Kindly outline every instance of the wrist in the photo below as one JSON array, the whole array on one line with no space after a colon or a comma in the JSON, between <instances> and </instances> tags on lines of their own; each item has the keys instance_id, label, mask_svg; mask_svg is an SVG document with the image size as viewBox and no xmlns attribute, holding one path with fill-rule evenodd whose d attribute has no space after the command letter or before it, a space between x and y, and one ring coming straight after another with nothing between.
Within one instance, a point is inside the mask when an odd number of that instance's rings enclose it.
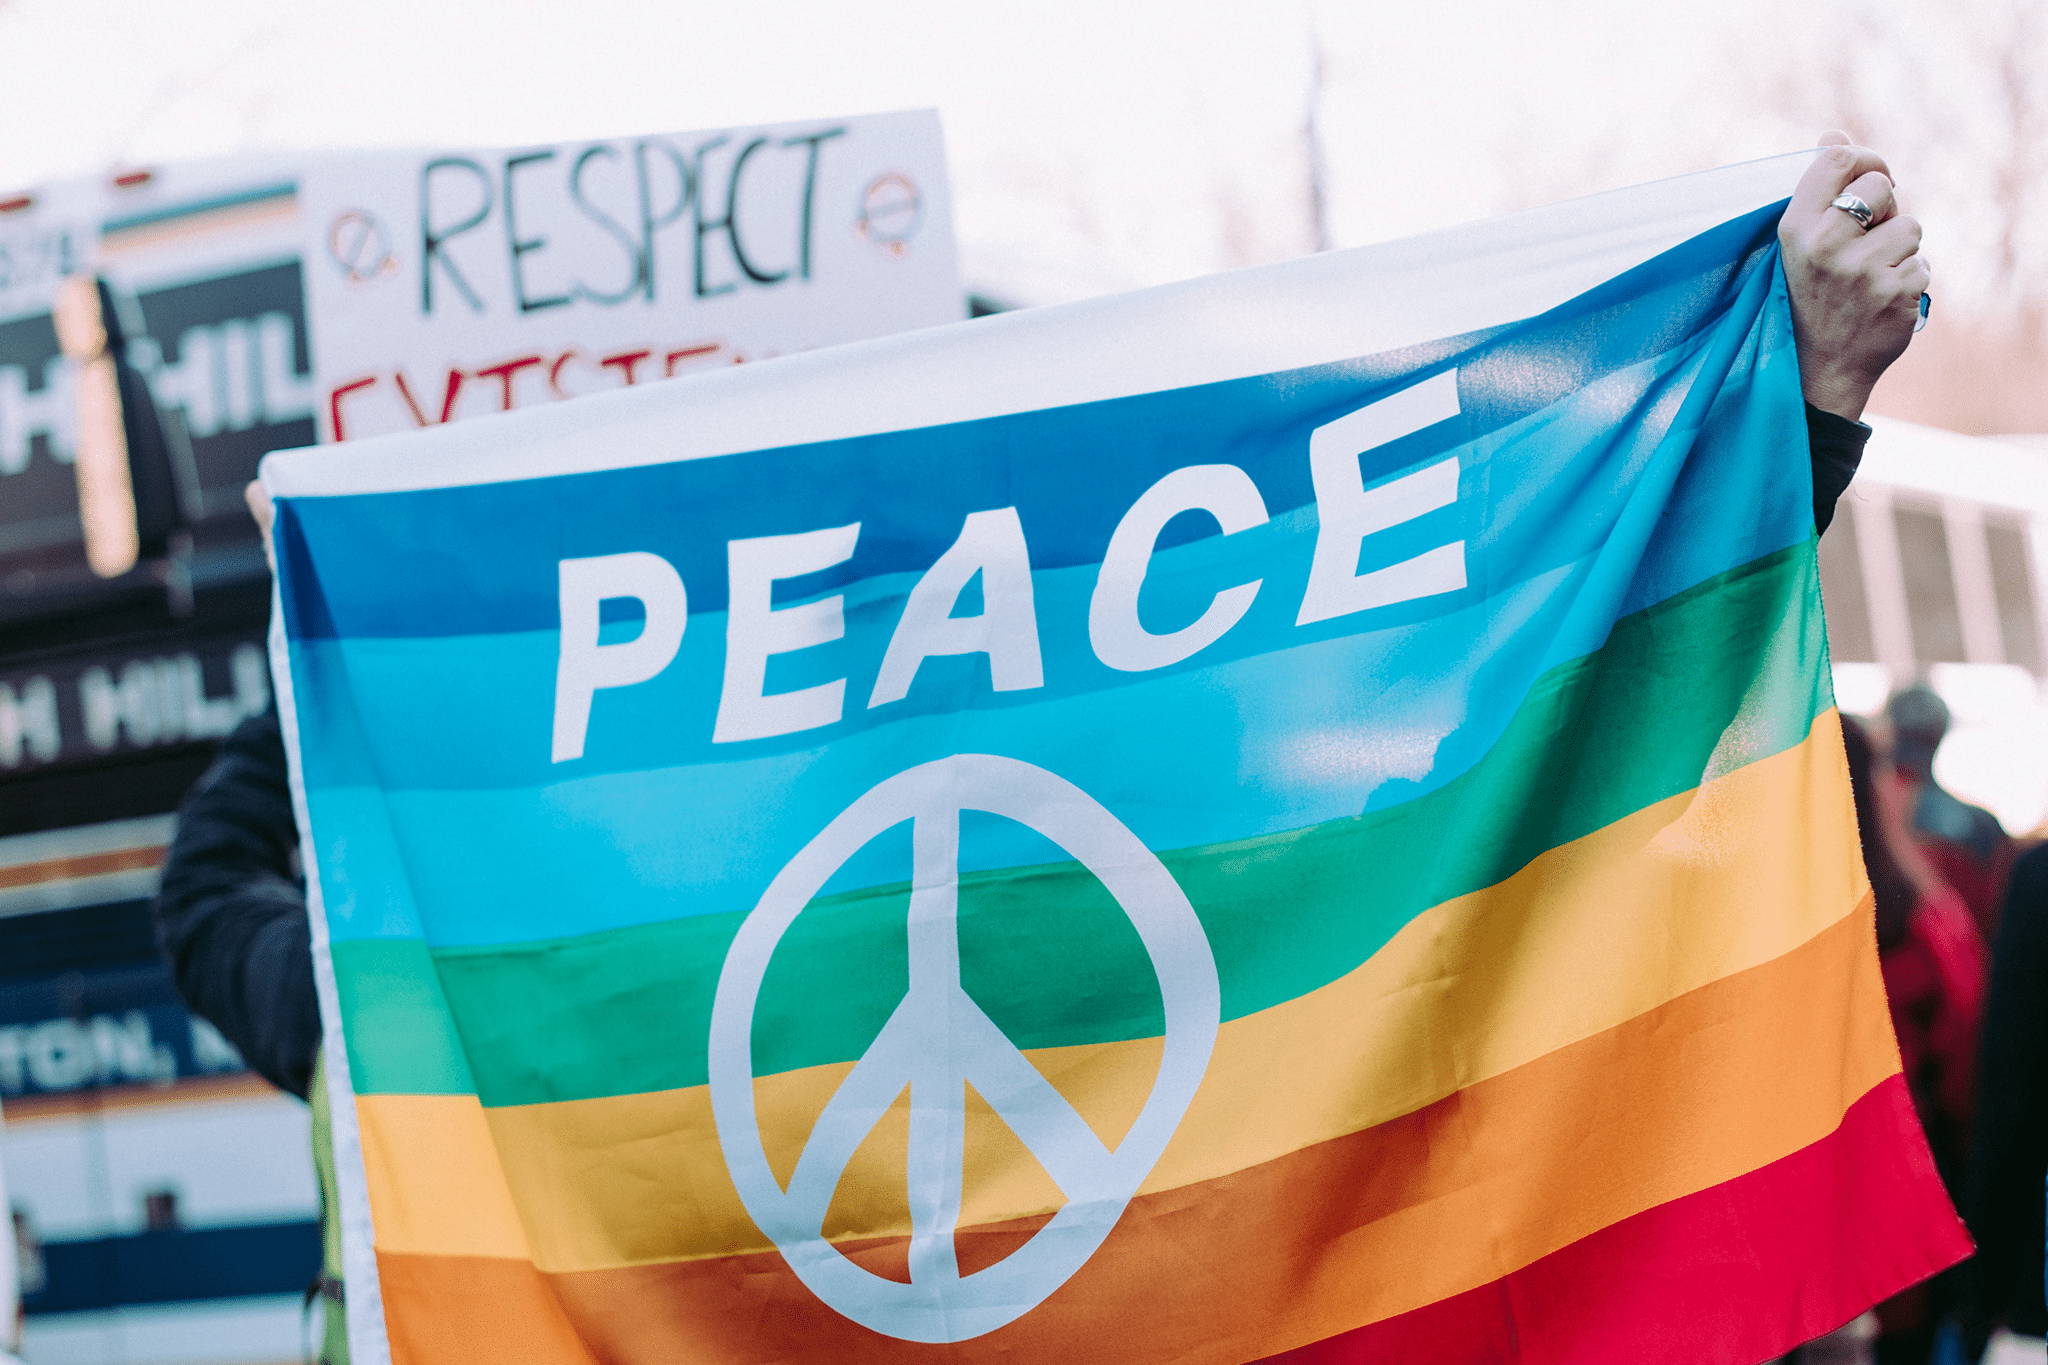
<instances>
[{"instance_id":1,"label":"wrist","mask_svg":"<svg viewBox=\"0 0 2048 1365\"><path fill-rule=\"evenodd\" d=\"M1805 401L1814 407L1850 421L1860 421L1874 386L1871 380L1824 371L1816 373L1810 372L1802 375L1802 388Z\"/></svg>"}]
</instances>

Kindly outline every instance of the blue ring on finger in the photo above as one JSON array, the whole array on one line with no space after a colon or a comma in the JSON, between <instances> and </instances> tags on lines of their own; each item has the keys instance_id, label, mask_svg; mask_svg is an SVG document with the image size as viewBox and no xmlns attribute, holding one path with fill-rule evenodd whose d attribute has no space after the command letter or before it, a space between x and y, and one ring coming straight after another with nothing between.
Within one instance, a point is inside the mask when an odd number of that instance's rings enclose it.
<instances>
[{"instance_id":1,"label":"blue ring on finger","mask_svg":"<svg viewBox=\"0 0 2048 1365\"><path fill-rule=\"evenodd\" d=\"M1931 309L1931 293L1924 291L1918 301L1918 315L1911 330L1916 334L1924 329L1927 325Z\"/></svg>"}]
</instances>

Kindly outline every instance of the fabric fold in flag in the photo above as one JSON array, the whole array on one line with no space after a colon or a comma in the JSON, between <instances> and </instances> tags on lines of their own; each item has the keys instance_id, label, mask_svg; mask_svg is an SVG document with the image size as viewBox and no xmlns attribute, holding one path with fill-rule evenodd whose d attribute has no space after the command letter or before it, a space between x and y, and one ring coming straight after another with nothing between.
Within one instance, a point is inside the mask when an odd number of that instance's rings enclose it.
<instances>
[{"instance_id":1,"label":"fabric fold in flag","mask_svg":"<svg viewBox=\"0 0 2048 1365\"><path fill-rule=\"evenodd\" d=\"M333 1080L362 1176L346 1187L352 1342L364 1360L721 1361L1752 1361L1790 1349L1965 1253L1898 1076L1828 672L1800 386L1774 227L1805 153L1526 213L1431 237L835 349L502 420L270 458L280 576L273 654L292 736Z\"/></svg>"}]
</instances>

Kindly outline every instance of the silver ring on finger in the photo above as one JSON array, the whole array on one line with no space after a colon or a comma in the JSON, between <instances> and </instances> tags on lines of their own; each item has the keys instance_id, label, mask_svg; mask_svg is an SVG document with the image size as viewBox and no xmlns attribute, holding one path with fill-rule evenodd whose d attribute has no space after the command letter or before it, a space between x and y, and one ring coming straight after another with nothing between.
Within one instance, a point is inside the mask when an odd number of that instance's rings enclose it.
<instances>
[{"instance_id":1,"label":"silver ring on finger","mask_svg":"<svg viewBox=\"0 0 2048 1365\"><path fill-rule=\"evenodd\" d=\"M1844 193L1831 200L1830 207L1841 210L1854 219L1863 231L1868 232L1873 226L1876 215L1871 206L1863 199L1852 194Z\"/></svg>"}]
</instances>

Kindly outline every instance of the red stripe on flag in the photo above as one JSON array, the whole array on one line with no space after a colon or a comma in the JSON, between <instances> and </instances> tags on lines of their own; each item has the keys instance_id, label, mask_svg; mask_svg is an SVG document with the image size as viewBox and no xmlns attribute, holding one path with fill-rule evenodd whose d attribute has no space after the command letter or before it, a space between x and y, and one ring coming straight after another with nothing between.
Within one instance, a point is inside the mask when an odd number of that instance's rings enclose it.
<instances>
[{"instance_id":1,"label":"red stripe on flag","mask_svg":"<svg viewBox=\"0 0 2048 1365\"><path fill-rule=\"evenodd\" d=\"M1856 1101L1830 1136L1754 1172L1631 1216L1481 1288L1269 1358L1265 1365L1457 1364L1512 1361L1519 1365L1660 1365L1755 1365L1834 1328L1874 1303L1967 1257L1971 1246L1940 1184L1902 1077L1894 1074Z\"/></svg>"}]
</instances>

